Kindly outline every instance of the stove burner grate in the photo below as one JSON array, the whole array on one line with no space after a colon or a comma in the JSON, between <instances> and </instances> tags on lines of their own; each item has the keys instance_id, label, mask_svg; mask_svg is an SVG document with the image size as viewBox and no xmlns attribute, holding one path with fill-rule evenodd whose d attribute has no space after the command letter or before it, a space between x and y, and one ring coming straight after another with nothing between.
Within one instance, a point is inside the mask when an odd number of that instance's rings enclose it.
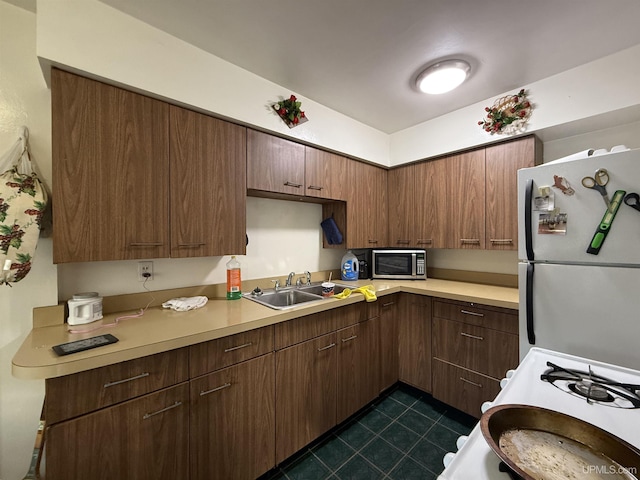
<instances>
[{"instance_id":1,"label":"stove burner grate","mask_svg":"<svg viewBox=\"0 0 640 480\"><path fill-rule=\"evenodd\" d=\"M541 375L541 380L549 382L558 388L568 393L584 398L589 403L595 403L622 408L640 408L640 385L617 382L602 376L595 374L589 365L588 371L566 369L547 361L547 366L551 368Z\"/></svg>"}]
</instances>

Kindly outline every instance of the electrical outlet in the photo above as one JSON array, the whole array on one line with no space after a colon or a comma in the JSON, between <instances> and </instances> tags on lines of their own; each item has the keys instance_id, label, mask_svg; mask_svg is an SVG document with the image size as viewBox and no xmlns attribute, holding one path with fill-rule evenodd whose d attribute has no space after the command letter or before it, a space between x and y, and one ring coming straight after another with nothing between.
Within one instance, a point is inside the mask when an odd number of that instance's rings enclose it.
<instances>
[{"instance_id":1,"label":"electrical outlet","mask_svg":"<svg viewBox=\"0 0 640 480\"><path fill-rule=\"evenodd\" d=\"M139 261L138 264L138 279L141 283L146 280L149 281L153 280L153 261Z\"/></svg>"}]
</instances>

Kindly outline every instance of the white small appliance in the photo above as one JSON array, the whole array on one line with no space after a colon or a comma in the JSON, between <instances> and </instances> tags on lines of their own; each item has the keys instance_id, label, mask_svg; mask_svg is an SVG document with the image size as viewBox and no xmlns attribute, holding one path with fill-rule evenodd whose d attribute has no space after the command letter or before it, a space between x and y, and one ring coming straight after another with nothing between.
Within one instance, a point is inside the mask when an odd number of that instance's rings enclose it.
<instances>
[{"instance_id":1,"label":"white small appliance","mask_svg":"<svg viewBox=\"0 0 640 480\"><path fill-rule=\"evenodd\" d=\"M102 299L97 292L86 292L74 294L68 301L68 305L69 315L67 321L69 325L80 325L90 323L99 320L103 318Z\"/></svg>"}]
</instances>

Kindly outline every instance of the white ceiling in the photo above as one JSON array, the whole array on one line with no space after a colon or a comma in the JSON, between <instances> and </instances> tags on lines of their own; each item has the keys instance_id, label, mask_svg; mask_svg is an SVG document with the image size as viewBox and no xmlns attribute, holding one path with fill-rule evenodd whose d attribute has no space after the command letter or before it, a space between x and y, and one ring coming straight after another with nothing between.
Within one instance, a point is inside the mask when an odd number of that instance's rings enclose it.
<instances>
[{"instance_id":1,"label":"white ceiling","mask_svg":"<svg viewBox=\"0 0 640 480\"><path fill-rule=\"evenodd\" d=\"M640 43L640 1L634 0L195 0L100 0L107 4L283 87L283 96L293 93L313 100L384 132L392 133L506 92L516 91L536 81ZM458 90L438 96L419 94L411 83L423 67L445 58L462 58L472 65L471 77Z\"/></svg>"}]
</instances>

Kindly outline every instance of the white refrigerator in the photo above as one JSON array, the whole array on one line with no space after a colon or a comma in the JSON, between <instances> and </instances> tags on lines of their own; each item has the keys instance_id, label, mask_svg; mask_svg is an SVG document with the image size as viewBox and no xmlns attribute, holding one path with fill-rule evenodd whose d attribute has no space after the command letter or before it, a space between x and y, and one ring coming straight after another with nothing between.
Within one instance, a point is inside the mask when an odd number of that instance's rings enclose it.
<instances>
[{"instance_id":1,"label":"white refrigerator","mask_svg":"<svg viewBox=\"0 0 640 480\"><path fill-rule=\"evenodd\" d=\"M633 368L640 370L640 206L636 201L640 192L640 149L623 151L617 147L604 154L586 152L518 171L518 240L520 313L520 354L521 360L531 347L536 346ZM584 187L581 180L587 176L603 181L608 179L600 169L605 169L609 179L605 187L609 202L597 190Z\"/></svg>"}]
</instances>

